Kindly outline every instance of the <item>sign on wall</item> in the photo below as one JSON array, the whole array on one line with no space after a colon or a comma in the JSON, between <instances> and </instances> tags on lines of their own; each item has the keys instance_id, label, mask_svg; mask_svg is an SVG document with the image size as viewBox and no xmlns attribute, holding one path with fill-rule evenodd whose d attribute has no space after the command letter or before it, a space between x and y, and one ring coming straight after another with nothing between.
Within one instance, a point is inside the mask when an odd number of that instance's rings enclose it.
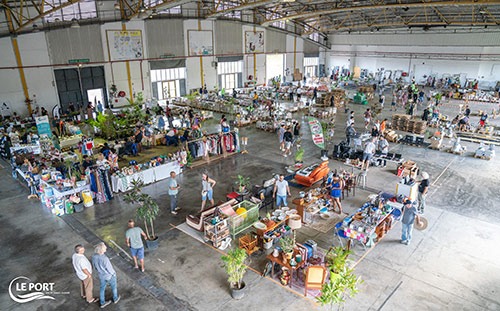
<instances>
[{"instance_id":1,"label":"sign on wall","mask_svg":"<svg viewBox=\"0 0 500 311\"><path fill-rule=\"evenodd\" d=\"M202 31L194 30L188 30L188 56L197 56L214 55L213 33L209 30L200 30Z\"/></svg>"},{"instance_id":2,"label":"sign on wall","mask_svg":"<svg viewBox=\"0 0 500 311\"><path fill-rule=\"evenodd\" d=\"M264 31L245 31L245 53L263 53L264 51Z\"/></svg>"},{"instance_id":3,"label":"sign on wall","mask_svg":"<svg viewBox=\"0 0 500 311\"><path fill-rule=\"evenodd\" d=\"M111 61L123 60L138 59L142 59L144 54L143 53L143 49L142 34L141 30L128 30L124 31L120 30L107 30L106 34L108 46L108 50L109 56Z\"/></svg>"}]
</instances>

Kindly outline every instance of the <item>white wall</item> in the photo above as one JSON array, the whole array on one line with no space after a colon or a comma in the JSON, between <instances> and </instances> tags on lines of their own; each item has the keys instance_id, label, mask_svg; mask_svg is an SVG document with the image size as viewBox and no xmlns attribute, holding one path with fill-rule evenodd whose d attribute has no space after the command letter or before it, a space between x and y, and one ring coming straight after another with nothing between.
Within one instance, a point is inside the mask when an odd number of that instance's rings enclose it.
<instances>
[{"instance_id":1,"label":"white wall","mask_svg":"<svg viewBox=\"0 0 500 311\"><path fill-rule=\"evenodd\" d=\"M303 38L296 36L291 35L287 35L286 42L286 51L287 49L286 58L286 64L285 69L289 69L290 74L293 74L295 68L297 68L302 73L304 73L303 67L304 63L304 42ZM294 52L294 41L296 37L295 49L295 53ZM295 54L295 63L295 67L294 66L294 54ZM288 79L287 77L287 81L291 81Z\"/></svg>"},{"instance_id":2,"label":"white wall","mask_svg":"<svg viewBox=\"0 0 500 311\"><path fill-rule=\"evenodd\" d=\"M110 63L107 38L106 34L107 30L122 30L122 22L114 22L101 25L101 35L103 39L102 44L104 53L104 57L106 62L104 66L105 70L106 83L108 90L114 82L117 87L118 91L124 91L127 99L132 97L129 90L128 79L125 61ZM143 92L144 99L148 99L152 97L151 84L149 76L149 67L147 61L142 61L142 78L141 75L141 61L129 61L132 86L132 91L136 96L138 92ZM147 38L145 34L145 30L144 21L140 20L126 22L126 30L142 30L143 50L144 57L147 57L148 53L147 48Z\"/></svg>"},{"instance_id":3,"label":"white wall","mask_svg":"<svg viewBox=\"0 0 500 311\"><path fill-rule=\"evenodd\" d=\"M24 71L29 97L36 102L32 106L33 109L37 106L46 108L49 112L54 105L58 104L58 97L53 83L54 79L51 67L44 67L40 68L25 68ZM20 77L19 69L10 69L0 70L0 85L1 103L5 102L10 105L11 109L21 115L27 115L27 107ZM17 37L20 54L23 66L37 66L50 64L47 46L44 33L34 33ZM17 67L17 64L10 37L0 38L0 43L1 67Z\"/></svg>"},{"instance_id":4,"label":"white wall","mask_svg":"<svg viewBox=\"0 0 500 311\"><path fill-rule=\"evenodd\" d=\"M245 54L245 31L264 31L264 39L266 35L266 29L264 28L249 26L245 24L242 28L242 36L243 40L242 45L242 50L244 54L243 75L243 82L246 82L248 77L251 75L255 77L252 78L257 80L257 84L262 84L266 83L266 54L255 54L255 62L253 53ZM266 42L265 38L263 42ZM264 45L264 51L266 48Z\"/></svg>"},{"instance_id":5,"label":"white wall","mask_svg":"<svg viewBox=\"0 0 500 311\"><path fill-rule=\"evenodd\" d=\"M200 56L195 56L186 58L187 77L186 84L187 92L192 89L199 89L202 85L201 76L203 73L203 78L208 90L212 90L218 83L216 68L211 64L216 60L214 56L202 56L203 68L200 67ZM188 55L188 30L198 30L198 20L184 20L184 37L185 55ZM214 31L214 25L213 21L205 20L201 22L201 30L207 30ZM215 40L213 40L213 41L215 45Z\"/></svg>"}]
</instances>

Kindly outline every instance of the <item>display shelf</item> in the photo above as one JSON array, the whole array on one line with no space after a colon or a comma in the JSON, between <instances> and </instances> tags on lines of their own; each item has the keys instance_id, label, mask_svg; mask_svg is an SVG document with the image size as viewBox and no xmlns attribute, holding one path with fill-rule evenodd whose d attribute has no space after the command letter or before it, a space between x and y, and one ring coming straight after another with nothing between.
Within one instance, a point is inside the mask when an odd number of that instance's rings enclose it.
<instances>
[{"instance_id":1,"label":"display shelf","mask_svg":"<svg viewBox=\"0 0 500 311\"><path fill-rule=\"evenodd\" d=\"M207 242L212 242L213 246L219 248L222 243L230 234L228 223L228 218L221 219L213 225L212 221L213 218L207 218L204 222L204 240Z\"/></svg>"}]
</instances>

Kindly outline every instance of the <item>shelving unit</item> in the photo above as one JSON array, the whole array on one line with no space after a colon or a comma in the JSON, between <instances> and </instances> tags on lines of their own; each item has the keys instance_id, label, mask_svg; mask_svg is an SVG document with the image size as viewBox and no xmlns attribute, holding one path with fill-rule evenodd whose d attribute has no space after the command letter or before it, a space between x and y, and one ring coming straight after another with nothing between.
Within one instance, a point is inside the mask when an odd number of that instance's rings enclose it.
<instances>
[{"instance_id":1,"label":"shelving unit","mask_svg":"<svg viewBox=\"0 0 500 311\"><path fill-rule=\"evenodd\" d=\"M214 224L211 223L212 218L207 218L204 222L204 238L206 242L212 242L213 246L217 248L221 245L224 240L229 236L230 232L229 233L228 219L226 218L220 220Z\"/></svg>"}]
</instances>

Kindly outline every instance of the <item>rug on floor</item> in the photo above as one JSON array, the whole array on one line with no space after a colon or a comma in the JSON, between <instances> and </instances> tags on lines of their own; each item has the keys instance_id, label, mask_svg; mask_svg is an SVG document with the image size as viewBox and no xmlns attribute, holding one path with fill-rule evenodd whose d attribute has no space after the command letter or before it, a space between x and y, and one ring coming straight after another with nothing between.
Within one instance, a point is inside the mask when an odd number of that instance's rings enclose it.
<instances>
[{"instance_id":1,"label":"rug on floor","mask_svg":"<svg viewBox=\"0 0 500 311\"><path fill-rule=\"evenodd\" d=\"M324 219L318 215L314 215L313 222L304 225L315 230L325 233L329 232L332 228L334 228L336 224L344 219L345 215L340 215L334 212L330 212L331 217L328 219Z\"/></svg>"}]
</instances>

